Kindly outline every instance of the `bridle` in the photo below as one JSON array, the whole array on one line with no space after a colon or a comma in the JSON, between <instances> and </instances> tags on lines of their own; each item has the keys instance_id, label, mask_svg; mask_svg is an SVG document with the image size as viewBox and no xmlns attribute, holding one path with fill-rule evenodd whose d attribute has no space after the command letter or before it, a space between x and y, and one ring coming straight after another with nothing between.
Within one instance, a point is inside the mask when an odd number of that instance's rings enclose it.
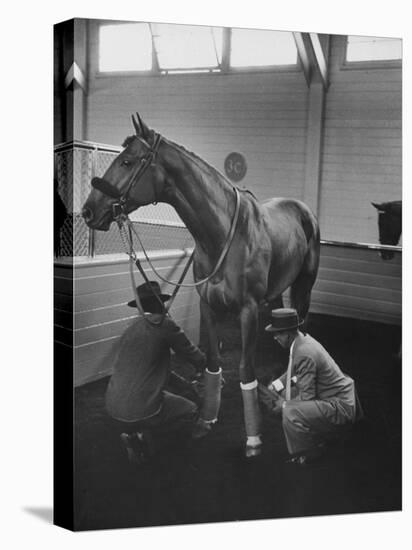
<instances>
[{"instance_id":1,"label":"bridle","mask_svg":"<svg viewBox=\"0 0 412 550\"><path fill-rule=\"evenodd\" d=\"M120 215L125 214L125 206L132 188L137 184L149 167L155 165L157 155L162 138L161 134L155 134L152 146L145 140L139 138L147 148L146 154L140 158L133 170L125 190L122 192L104 178L94 177L91 182L91 186L106 195L117 200L112 206L112 211L113 219L116 220ZM157 204L156 188L153 186L154 195L153 204Z\"/></svg>"}]
</instances>

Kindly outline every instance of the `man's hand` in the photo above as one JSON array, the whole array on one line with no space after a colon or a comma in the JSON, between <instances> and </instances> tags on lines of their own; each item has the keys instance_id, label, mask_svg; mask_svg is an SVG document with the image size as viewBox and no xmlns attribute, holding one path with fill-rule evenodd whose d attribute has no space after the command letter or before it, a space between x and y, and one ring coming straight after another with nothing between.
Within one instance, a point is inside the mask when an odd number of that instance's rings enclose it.
<instances>
[{"instance_id":1,"label":"man's hand","mask_svg":"<svg viewBox=\"0 0 412 550\"><path fill-rule=\"evenodd\" d=\"M285 400L274 390L270 389L263 385L264 384L258 383L258 396L260 401L261 401L271 414L280 415L282 411L282 405Z\"/></svg>"}]
</instances>

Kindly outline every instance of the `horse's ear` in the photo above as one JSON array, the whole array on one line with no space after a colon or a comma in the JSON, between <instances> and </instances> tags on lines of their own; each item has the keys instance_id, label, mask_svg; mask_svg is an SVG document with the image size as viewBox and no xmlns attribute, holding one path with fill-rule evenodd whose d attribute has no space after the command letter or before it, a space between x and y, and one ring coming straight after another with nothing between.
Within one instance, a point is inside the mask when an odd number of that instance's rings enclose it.
<instances>
[{"instance_id":1,"label":"horse's ear","mask_svg":"<svg viewBox=\"0 0 412 550\"><path fill-rule=\"evenodd\" d=\"M140 136L142 132L138 122L135 118L133 114L132 117L131 115L133 125L137 136Z\"/></svg>"},{"instance_id":2,"label":"horse's ear","mask_svg":"<svg viewBox=\"0 0 412 550\"><path fill-rule=\"evenodd\" d=\"M141 135L145 140L149 142L151 137L152 137L152 132L145 123L140 116L138 112L136 112L136 114L139 124L141 131Z\"/></svg>"},{"instance_id":3,"label":"horse's ear","mask_svg":"<svg viewBox=\"0 0 412 550\"><path fill-rule=\"evenodd\" d=\"M384 204L383 203L381 204L376 203L372 202L370 203L380 212L385 212Z\"/></svg>"}]
</instances>

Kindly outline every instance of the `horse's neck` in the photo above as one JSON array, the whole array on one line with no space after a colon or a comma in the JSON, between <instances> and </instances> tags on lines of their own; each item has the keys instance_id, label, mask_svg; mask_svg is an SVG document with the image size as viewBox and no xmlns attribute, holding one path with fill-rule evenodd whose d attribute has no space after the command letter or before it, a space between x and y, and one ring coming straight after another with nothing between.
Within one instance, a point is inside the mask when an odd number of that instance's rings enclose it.
<instances>
[{"instance_id":1,"label":"horse's neck","mask_svg":"<svg viewBox=\"0 0 412 550\"><path fill-rule=\"evenodd\" d=\"M233 190L229 184L225 182L222 176L205 162L175 144L168 142L169 147L165 161L168 174L172 181L171 186L171 191L168 201L176 210L195 240L204 250L213 255L219 252L219 248L225 240L230 228L230 224L234 209L234 195Z\"/></svg>"}]
</instances>

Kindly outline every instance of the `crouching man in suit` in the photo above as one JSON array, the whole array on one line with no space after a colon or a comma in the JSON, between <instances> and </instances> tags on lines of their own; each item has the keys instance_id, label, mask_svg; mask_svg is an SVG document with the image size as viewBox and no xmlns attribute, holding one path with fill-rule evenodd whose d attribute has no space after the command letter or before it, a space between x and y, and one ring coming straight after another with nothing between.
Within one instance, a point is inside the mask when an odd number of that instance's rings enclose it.
<instances>
[{"instance_id":1,"label":"crouching man in suit","mask_svg":"<svg viewBox=\"0 0 412 550\"><path fill-rule=\"evenodd\" d=\"M289 362L287 371L267 387L259 383L258 390L260 400L270 412L281 417L288 450L291 456L291 461L301 465L320 457L325 442L330 436L337 435L343 429L351 425L363 415L356 393L354 381L348 376L344 374L322 345L308 334L304 334L298 329L302 324L295 309L286 308L272 310L271 323L265 328L283 348L289 350Z\"/></svg>"}]
</instances>

